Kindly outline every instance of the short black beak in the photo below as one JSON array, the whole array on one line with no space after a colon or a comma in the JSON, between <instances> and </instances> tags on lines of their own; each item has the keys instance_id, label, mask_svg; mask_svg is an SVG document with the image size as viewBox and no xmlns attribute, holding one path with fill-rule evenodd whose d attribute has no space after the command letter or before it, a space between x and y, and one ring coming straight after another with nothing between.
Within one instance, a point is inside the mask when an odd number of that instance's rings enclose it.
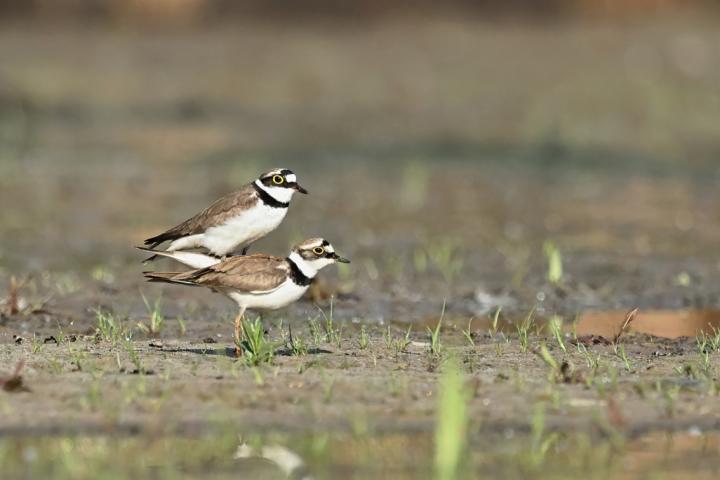
<instances>
[{"instance_id":1,"label":"short black beak","mask_svg":"<svg viewBox=\"0 0 720 480\"><path fill-rule=\"evenodd\" d=\"M298 192L304 194L308 194L308 191L304 188L298 184L296 182L294 189Z\"/></svg>"},{"instance_id":2,"label":"short black beak","mask_svg":"<svg viewBox=\"0 0 720 480\"><path fill-rule=\"evenodd\" d=\"M333 258L340 263L344 263L348 264L352 262L348 259L343 257L341 257L336 254L335 253Z\"/></svg>"}]
</instances>

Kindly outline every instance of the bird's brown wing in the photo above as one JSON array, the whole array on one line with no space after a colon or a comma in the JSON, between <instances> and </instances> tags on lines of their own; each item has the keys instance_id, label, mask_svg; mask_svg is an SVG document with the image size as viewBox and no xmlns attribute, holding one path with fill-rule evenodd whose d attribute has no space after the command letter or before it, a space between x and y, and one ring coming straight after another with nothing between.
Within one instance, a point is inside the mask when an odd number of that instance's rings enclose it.
<instances>
[{"instance_id":1,"label":"bird's brown wing","mask_svg":"<svg viewBox=\"0 0 720 480\"><path fill-rule=\"evenodd\" d=\"M239 190L224 196L199 213L176 226L156 236L147 239L143 242L151 248L153 248L167 240L173 240L187 236L201 233L210 228L221 224L225 222L229 219L240 214L240 212L253 206L258 200L257 193L252 184L248 184Z\"/></svg>"},{"instance_id":2,"label":"bird's brown wing","mask_svg":"<svg viewBox=\"0 0 720 480\"><path fill-rule=\"evenodd\" d=\"M194 271L175 277L179 280L189 280L194 284L213 288L234 290L244 292L267 292L279 287L287 278L289 268L285 259L261 254L231 257L222 262L207 268Z\"/></svg>"}]
</instances>

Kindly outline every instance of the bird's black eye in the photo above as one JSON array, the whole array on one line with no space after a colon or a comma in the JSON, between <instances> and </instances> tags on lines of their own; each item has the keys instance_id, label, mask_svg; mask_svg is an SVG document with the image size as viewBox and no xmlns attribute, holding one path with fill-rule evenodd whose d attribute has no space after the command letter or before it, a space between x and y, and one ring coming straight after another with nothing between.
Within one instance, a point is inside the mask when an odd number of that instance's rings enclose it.
<instances>
[{"instance_id":1,"label":"bird's black eye","mask_svg":"<svg viewBox=\"0 0 720 480\"><path fill-rule=\"evenodd\" d=\"M285 182L285 178L281 175L274 175L272 178L273 183L277 185L281 185Z\"/></svg>"},{"instance_id":2,"label":"bird's black eye","mask_svg":"<svg viewBox=\"0 0 720 480\"><path fill-rule=\"evenodd\" d=\"M313 250L314 253L319 256L324 254L325 252L324 248L320 247L315 247Z\"/></svg>"}]
</instances>

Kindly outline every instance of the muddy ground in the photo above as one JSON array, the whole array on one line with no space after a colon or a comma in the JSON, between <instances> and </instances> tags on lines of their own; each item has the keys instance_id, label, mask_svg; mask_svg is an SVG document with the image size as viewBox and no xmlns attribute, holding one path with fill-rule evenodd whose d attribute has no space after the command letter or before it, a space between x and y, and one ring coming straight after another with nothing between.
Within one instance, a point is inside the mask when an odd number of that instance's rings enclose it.
<instances>
[{"instance_id":1,"label":"muddy ground","mask_svg":"<svg viewBox=\"0 0 720 480\"><path fill-rule=\"evenodd\" d=\"M5 478L100 478L193 476L282 478L282 467L240 456L292 459L294 478L420 478L432 476L441 377L454 360L463 366L469 445L460 463L467 477L554 478L585 476L601 478L714 478L720 468L717 371L720 341L712 327L720 325L720 219L717 207L717 62L716 31L706 19L632 28L561 25L518 29L469 21L381 24L366 28L251 26L196 33L53 28L30 33L20 24L0 29L2 147L0 166L0 371L0 462ZM263 318L273 356L257 365L232 355L230 302L205 290L147 285L141 277L143 255L132 246L190 215L259 172L278 165L293 168L312 195L296 199L284 225L253 249L282 255L294 241L321 234L354 263L341 269L329 268L306 300ZM641 311L615 345L580 336L594 334L610 340L633 307ZM430 333L442 316L438 352L432 352ZM704 53L688 64L683 53L691 47ZM563 320L560 341L546 322ZM22 381L11 375L20 361ZM491 319L502 306L496 329Z\"/></svg>"}]
</instances>

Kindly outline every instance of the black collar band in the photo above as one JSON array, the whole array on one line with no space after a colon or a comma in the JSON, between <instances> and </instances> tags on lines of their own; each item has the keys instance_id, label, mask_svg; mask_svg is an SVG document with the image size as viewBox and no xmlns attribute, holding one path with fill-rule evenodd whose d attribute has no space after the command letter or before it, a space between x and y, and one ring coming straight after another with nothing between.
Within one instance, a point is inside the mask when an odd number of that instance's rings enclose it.
<instances>
[{"instance_id":1,"label":"black collar band","mask_svg":"<svg viewBox=\"0 0 720 480\"><path fill-rule=\"evenodd\" d=\"M293 260L289 258L286 259L290 267L290 271L289 275L292 281L296 284L300 286L309 286L313 282L313 278L308 277L304 274Z\"/></svg>"},{"instance_id":2,"label":"black collar band","mask_svg":"<svg viewBox=\"0 0 720 480\"><path fill-rule=\"evenodd\" d=\"M275 208L289 208L289 202L282 202L278 200L273 197L266 191L253 182L252 184L257 193L258 193L259 197L265 205Z\"/></svg>"}]
</instances>

